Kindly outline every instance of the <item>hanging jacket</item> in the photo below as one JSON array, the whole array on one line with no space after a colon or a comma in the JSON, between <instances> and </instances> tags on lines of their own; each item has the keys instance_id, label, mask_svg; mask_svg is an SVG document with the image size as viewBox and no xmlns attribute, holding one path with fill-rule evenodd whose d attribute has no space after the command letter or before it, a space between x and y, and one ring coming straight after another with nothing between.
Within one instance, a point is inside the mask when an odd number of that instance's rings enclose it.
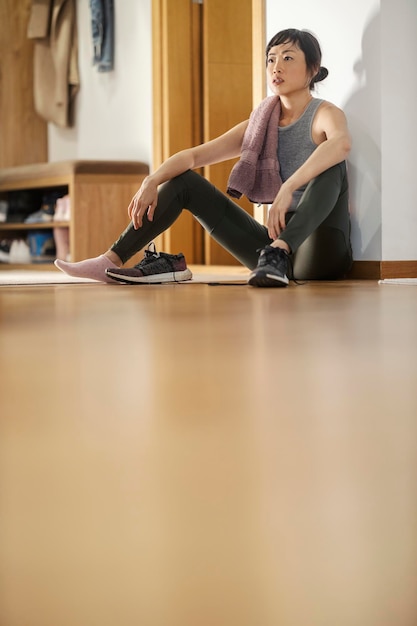
<instances>
[{"instance_id":1,"label":"hanging jacket","mask_svg":"<svg viewBox=\"0 0 417 626\"><path fill-rule=\"evenodd\" d=\"M47 121L61 127L68 127L73 125L75 95L79 89L78 55L76 17L76 0L32 0L31 12L28 27L28 37L34 40L34 100L36 112Z\"/></svg>"},{"instance_id":2,"label":"hanging jacket","mask_svg":"<svg viewBox=\"0 0 417 626\"><path fill-rule=\"evenodd\" d=\"M113 70L114 62L114 5L113 0L90 0L91 24L93 51L93 63L99 72L108 72Z\"/></svg>"}]
</instances>

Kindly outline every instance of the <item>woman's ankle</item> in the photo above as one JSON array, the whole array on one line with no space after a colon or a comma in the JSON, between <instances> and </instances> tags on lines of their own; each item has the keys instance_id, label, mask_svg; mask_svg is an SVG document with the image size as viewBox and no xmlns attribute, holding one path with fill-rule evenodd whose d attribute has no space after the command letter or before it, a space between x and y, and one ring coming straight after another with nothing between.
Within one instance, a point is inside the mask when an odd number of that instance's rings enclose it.
<instances>
[{"instance_id":1,"label":"woman's ankle","mask_svg":"<svg viewBox=\"0 0 417 626\"><path fill-rule=\"evenodd\" d=\"M272 247L275 247L280 248L284 250L289 254L291 254L291 250L289 246L285 241L280 239L275 239L271 244Z\"/></svg>"},{"instance_id":2,"label":"woman's ankle","mask_svg":"<svg viewBox=\"0 0 417 626\"><path fill-rule=\"evenodd\" d=\"M123 262L120 258L113 250L110 249L106 252L105 252L103 256L107 258L114 264L119 268L123 266Z\"/></svg>"}]
</instances>

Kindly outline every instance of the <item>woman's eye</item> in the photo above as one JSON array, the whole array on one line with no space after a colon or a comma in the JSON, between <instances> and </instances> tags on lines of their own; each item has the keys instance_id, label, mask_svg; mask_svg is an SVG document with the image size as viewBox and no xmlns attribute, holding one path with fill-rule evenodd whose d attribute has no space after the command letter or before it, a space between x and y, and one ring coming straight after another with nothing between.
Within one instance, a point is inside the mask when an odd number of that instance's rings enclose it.
<instances>
[{"instance_id":1,"label":"woman's eye","mask_svg":"<svg viewBox=\"0 0 417 626\"><path fill-rule=\"evenodd\" d=\"M292 57L287 55L287 56L284 57L284 60L291 60L294 58Z\"/></svg>"}]
</instances>

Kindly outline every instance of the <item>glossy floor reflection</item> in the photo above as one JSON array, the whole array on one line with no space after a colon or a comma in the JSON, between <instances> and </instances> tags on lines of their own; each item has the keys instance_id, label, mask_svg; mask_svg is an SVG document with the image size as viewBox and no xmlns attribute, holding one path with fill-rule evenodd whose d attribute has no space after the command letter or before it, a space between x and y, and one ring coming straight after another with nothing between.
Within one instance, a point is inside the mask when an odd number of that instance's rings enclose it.
<instances>
[{"instance_id":1,"label":"glossy floor reflection","mask_svg":"<svg viewBox=\"0 0 417 626\"><path fill-rule=\"evenodd\" d=\"M174 285L157 286L75 285L0 288L1 417L0 422L0 622L1 626L365 626L413 626L417 623L416 588L417 562L417 289L363 281L304 285L282 290L257 290L242 286Z\"/></svg>"}]
</instances>

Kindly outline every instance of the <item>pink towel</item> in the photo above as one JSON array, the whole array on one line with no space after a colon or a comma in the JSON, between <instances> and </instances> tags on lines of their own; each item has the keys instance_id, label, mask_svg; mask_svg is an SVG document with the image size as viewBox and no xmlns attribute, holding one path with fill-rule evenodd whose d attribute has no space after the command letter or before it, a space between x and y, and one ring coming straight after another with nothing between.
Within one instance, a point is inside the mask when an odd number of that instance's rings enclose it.
<instances>
[{"instance_id":1,"label":"pink towel","mask_svg":"<svg viewBox=\"0 0 417 626\"><path fill-rule=\"evenodd\" d=\"M273 203L282 183L277 153L278 141L278 128L280 113L280 101L278 96L268 96L260 104L251 114L243 140L240 160L233 167L229 178L227 192L230 196L239 198L244 194L252 203L267 204Z\"/></svg>"}]
</instances>

